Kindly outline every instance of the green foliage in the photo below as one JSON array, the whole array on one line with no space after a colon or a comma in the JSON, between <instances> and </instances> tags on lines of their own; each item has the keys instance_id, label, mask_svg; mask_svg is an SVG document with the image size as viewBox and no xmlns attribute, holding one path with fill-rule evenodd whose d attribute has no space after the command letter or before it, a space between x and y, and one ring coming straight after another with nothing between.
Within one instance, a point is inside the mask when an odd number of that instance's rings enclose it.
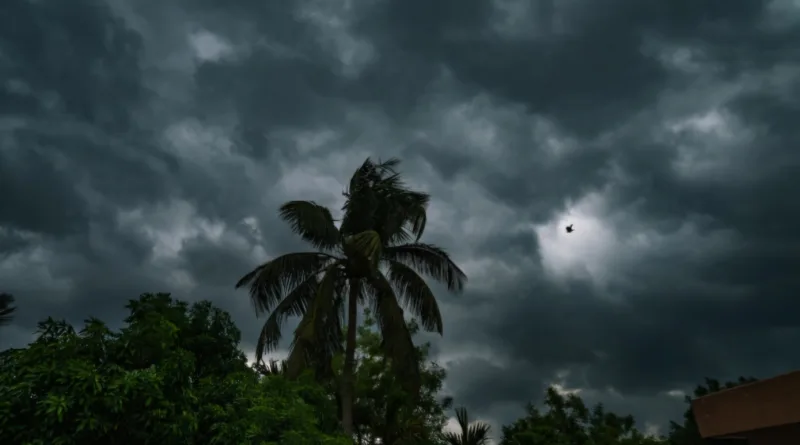
<instances>
[{"instance_id":1,"label":"green foliage","mask_svg":"<svg viewBox=\"0 0 800 445\"><path fill-rule=\"evenodd\" d=\"M445 433L445 439L448 445L484 445L489 443L489 439L490 425L482 422L469 422L469 418L466 410L464 407L456 409L456 418L460 428L461 432L449 432Z\"/></svg>"},{"instance_id":2,"label":"green foliage","mask_svg":"<svg viewBox=\"0 0 800 445\"><path fill-rule=\"evenodd\" d=\"M38 337L28 348L5 351L0 360L0 443L27 445L92 444L219 444L346 444L347 440L321 430L335 414L328 396L320 386L306 380L291 382L279 376L261 377L246 365L245 357L237 348L240 333L226 313L203 301L192 306L172 300L168 294L145 294L127 306L131 312L120 332L113 332L97 319L88 320L80 333L64 322L50 319L40 323Z\"/></svg>"},{"instance_id":3,"label":"green foliage","mask_svg":"<svg viewBox=\"0 0 800 445\"><path fill-rule=\"evenodd\" d=\"M364 321L358 330L356 379L355 430L358 443L372 443L379 437L384 445L434 444L443 442L442 429L448 419L444 411L449 408L451 402L449 398L440 399L439 394L446 375L445 370L429 360L429 344L417 346L416 363L420 370L422 385L418 396L411 395L403 386L399 376L392 372L390 358L385 355L381 345L380 335L375 331L375 321L370 311L364 311ZM420 327L413 320L409 325L409 330L414 336ZM337 368L341 363L341 357L337 361Z\"/></svg>"},{"instance_id":4,"label":"green foliage","mask_svg":"<svg viewBox=\"0 0 800 445\"><path fill-rule=\"evenodd\" d=\"M637 430L632 416L620 416L607 411L599 404L592 408L587 407L580 397L574 394L565 396L560 394L553 388L549 388L545 398L545 410L540 410L531 404L527 408L527 415L510 425L503 427L501 445L653 445L662 444L664 440L646 436Z\"/></svg>"},{"instance_id":5,"label":"green foliage","mask_svg":"<svg viewBox=\"0 0 800 445\"><path fill-rule=\"evenodd\" d=\"M699 429L690 405L684 413L683 423L679 424L675 422L670 422L670 431L668 435L668 445L705 445L706 441L700 436ZM687 404L690 404L692 399L708 395L725 389L729 389L738 386L742 384L751 383L758 380L752 377L741 377L735 382L727 382L723 384L714 379L706 378L704 384L696 386L692 397L686 395L685 400Z\"/></svg>"}]
</instances>

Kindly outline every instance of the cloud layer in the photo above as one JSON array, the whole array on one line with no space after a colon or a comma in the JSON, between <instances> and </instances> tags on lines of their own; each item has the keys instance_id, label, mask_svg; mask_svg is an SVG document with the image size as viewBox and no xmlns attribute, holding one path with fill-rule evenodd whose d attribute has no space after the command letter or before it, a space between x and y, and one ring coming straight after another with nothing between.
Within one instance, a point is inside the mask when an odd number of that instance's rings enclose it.
<instances>
[{"instance_id":1,"label":"cloud layer","mask_svg":"<svg viewBox=\"0 0 800 445\"><path fill-rule=\"evenodd\" d=\"M428 239L449 249L471 278L467 293L459 297L442 294L446 336L435 340L434 351L450 373L446 387L477 416L499 424L520 415L522 403L540 398L542 387L554 383L638 416L642 424L660 426L683 410L681 393L706 377L766 376L800 366L800 358L788 352L800 339L798 257L800 212L796 204L800 102L800 7L788 0L736 2L682 0L669 2L506 0L483 1L359 0L221 3L203 0L121 2L13 0L0 9L0 284L19 299L19 318L3 332L0 347L21 346L30 340L36 321L51 314L77 323L91 314L117 323L125 301L145 291L172 291L179 299L210 299L232 313L243 331L245 349L250 350L260 327L245 294L231 290L237 278L258 263L283 252L305 248L276 217L277 205L289 199L312 199L339 209L344 180L365 157L400 157L409 182L433 194ZM577 231L567 236L562 227L571 222Z\"/></svg>"}]
</instances>

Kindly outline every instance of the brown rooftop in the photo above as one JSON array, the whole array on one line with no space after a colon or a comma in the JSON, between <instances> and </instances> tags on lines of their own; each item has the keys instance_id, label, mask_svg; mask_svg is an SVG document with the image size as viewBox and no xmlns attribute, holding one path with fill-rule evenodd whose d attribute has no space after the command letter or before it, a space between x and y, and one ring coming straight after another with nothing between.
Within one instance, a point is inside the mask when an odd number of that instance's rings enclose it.
<instances>
[{"instance_id":1,"label":"brown rooftop","mask_svg":"<svg viewBox=\"0 0 800 445\"><path fill-rule=\"evenodd\" d=\"M745 435L741 433L800 423L800 370L794 372L716 392L693 400L691 405L701 436L705 438Z\"/></svg>"}]
</instances>

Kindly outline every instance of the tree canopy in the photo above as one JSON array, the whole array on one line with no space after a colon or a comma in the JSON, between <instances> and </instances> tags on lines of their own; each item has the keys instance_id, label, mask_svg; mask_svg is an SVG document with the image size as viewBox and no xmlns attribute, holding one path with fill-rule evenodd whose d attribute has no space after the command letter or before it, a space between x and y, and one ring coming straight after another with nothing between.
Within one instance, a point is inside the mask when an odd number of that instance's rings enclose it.
<instances>
[{"instance_id":1,"label":"tree canopy","mask_svg":"<svg viewBox=\"0 0 800 445\"><path fill-rule=\"evenodd\" d=\"M662 439L648 436L640 432L636 427L634 418L630 415L622 416L607 411L601 403L589 408L577 394L563 395L551 387L547 391L544 402L544 409L540 409L532 404L527 405L526 415L509 425L503 427L501 445L656 445L662 443Z\"/></svg>"},{"instance_id":2,"label":"tree canopy","mask_svg":"<svg viewBox=\"0 0 800 445\"><path fill-rule=\"evenodd\" d=\"M79 332L66 322L49 319L40 324L37 339L26 348L5 351L0 360L0 443L36 445L83 444L263 444L270 443L339 445L349 443L344 437L333 434L336 424L330 399L319 385L307 379L295 382L279 377L261 377L247 366L244 354L237 349L240 334L226 313L204 302L192 305L172 300L168 294L145 294L128 304L129 314L121 331L111 331L101 320L89 319Z\"/></svg>"},{"instance_id":3,"label":"tree canopy","mask_svg":"<svg viewBox=\"0 0 800 445\"><path fill-rule=\"evenodd\" d=\"M358 334L354 374L355 378L354 433L351 440L339 433L341 412L337 407L336 381L343 365L342 353L334 359L332 380L318 382L310 372L289 380L278 363L261 363L250 369L237 345L241 336L228 314L203 301L192 305L172 299L168 294L145 294L127 304L129 314L122 329L112 331L101 320L89 319L79 331L63 321L48 319L40 323L37 339L27 347L0 352L0 442L25 445L54 444L312 444L343 445L354 442L366 445L476 445L488 443L488 425L470 422L465 409L455 410L461 432L442 432L453 400L441 394L447 372L430 359L428 344L414 346L422 384L418 397L408 393L381 345L382 340L372 313L366 310ZM529 405L522 417L501 428L500 445L703 445L689 407L681 423L673 422L666 438L649 437L639 430L633 417L612 413L600 404L589 408L577 394L565 395L549 389L542 406ZM737 381L724 383L709 378L694 390L694 398L756 380L742 377ZM412 319L407 328L413 336L420 328Z\"/></svg>"},{"instance_id":4,"label":"tree canopy","mask_svg":"<svg viewBox=\"0 0 800 445\"><path fill-rule=\"evenodd\" d=\"M357 442L371 445L379 442L383 445L439 444L444 440L442 430L447 420L446 410L450 407L452 399L439 395L446 375L444 369L429 360L429 344L416 345L416 358L421 378L421 389L418 395L408 394L399 376L392 372L391 357L387 357L381 345L380 335L375 329L375 320L370 311L365 310L362 324L359 328L358 334L355 376L354 430ZM409 332L414 336L420 327L412 319L409 324Z\"/></svg>"}]
</instances>

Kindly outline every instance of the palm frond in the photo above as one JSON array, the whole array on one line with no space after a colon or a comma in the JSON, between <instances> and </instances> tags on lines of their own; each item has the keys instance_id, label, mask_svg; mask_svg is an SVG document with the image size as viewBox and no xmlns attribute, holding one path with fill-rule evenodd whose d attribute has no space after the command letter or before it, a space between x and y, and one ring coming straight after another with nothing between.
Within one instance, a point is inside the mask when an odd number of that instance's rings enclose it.
<instances>
[{"instance_id":1,"label":"palm frond","mask_svg":"<svg viewBox=\"0 0 800 445\"><path fill-rule=\"evenodd\" d=\"M341 344L335 342L331 342L330 333L326 330L331 326L330 319L336 320L339 312L337 305L337 301L342 299L337 296L338 284L344 281L341 269L334 267L329 267L321 280L317 291L313 308L315 327L314 325L315 340L326 357L332 357L341 348ZM341 330L341 324L337 324L336 332Z\"/></svg>"},{"instance_id":2,"label":"palm frond","mask_svg":"<svg viewBox=\"0 0 800 445\"><path fill-rule=\"evenodd\" d=\"M463 436L466 436L469 431L469 420L468 413L464 407L460 407L455 410L457 423L458 423L461 430Z\"/></svg>"},{"instance_id":3,"label":"palm frond","mask_svg":"<svg viewBox=\"0 0 800 445\"><path fill-rule=\"evenodd\" d=\"M313 340L309 334L305 334L311 327L311 317L310 313L306 313L295 332L295 337L290 347L289 354L286 360L285 373L286 377L291 378L297 378L308 366L314 353L313 346Z\"/></svg>"},{"instance_id":4,"label":"palm frond","mask_svg":"<svg viewBox=\"0 0 800 445\"><path fill-rule=\"evenodd\" d=\"M317 252L303 252L286 254L261 265L240 279L234 287L238 288L249 285L249 290L257 315L270 311L280 302L283 297L305 281L308 277L322 272L328 264L338 259L334 256Z\"/></svg>"},{"instance_id":5,"label":"palm frond","mask_svg":"<svg viewBox=\"0 0 800 445\"><path fill-rule=\"evenodd\" d=\"M367 173L362 173L359 168L351 179L349 188L345 193L346 201L342 209L344 214L340 228L341 235L351 235L368 230L373 228L375 219L374 214L379 203L379 199L372 188L373 180L369 178Z\"/></svg>"},{"instance_id":6,"label":"palm frond","mask_svg":"<svg viewBox=\"0 0 800 445\"><path fill-rule=\"evenodd\" d=\"M329 366L331 357L341 348L341 344L332 344L328 342L333 338L339 338L326 331L331 326L327 321L328 316L336 316L336 285L339 280L341 271L335 264L331 264L326 270L316 289L313 299L296 330L287 362L286 375L291 378L298 376L303 370L313 365Z\"/></svg>"},{"instance_id":7,"label":"palm frond","mask_svg":"<svg viewBox=\"0 0 800 445\"><path fill-rule=\"evenodd\" d=\"M365 180L371 180L375 182L379 181L388 175L392 175L396 174L396 167L402 162L397 158L391 158L385 161L377 160L377 162L368 157L356 171L351 179L351 185L353 185L354 180L357 182Z\"/></svg>"},{"instance_id":8,"label":"palm frond","mask_svg":"<svg viewBox=\"0 0 800 445\"><path fill-rule=\"evenodd\" d=\"M424 231L426 220L426 211L430 196L426 193L414 191L408 188L394 169L400 162L396 159L375 163L368 158L362 166L356 171L351 179L349 189L345 194L347 201L343 207L344 215L341 230L342 234L352 234L368 230L376 230L385 244L391 245L410 241L414 238L419 239Z\"/></svg>"},{"instance_id":9,"label":"palm frond","mask_svg":"<svg viewBox=\"0 0 800 445\"><path fill-rule=\"evenodd\" d=\"M425 205L412 207L408 209L408 215L411 226L411 231L416 237L415 242L419 242L423 234L427 224L427 201Z\"/></svg>"},{"instance_id":10,"label":"palm frond","mask_svg":"<svg viewBox=\"0 0 800 445\"><path fill-rule=\"evenodd\" d=\"M282 205L279 212L282 219L289 223L292 230L316 248L328 251L332 251L339 245L340 241L339 231L336 227L330 210L323 206L319 205L312 201L291 201Z\"/></svg>"},{"instance_id":11,"label":"palm frond","mask_svg":"<svg viewBox=\"0 0 800 445\"><path fill-rule=\"evenodd\" d=\"M385 260L399 262L437 281L444 283L450 291L461 292L467 280L466 275L452 260L447 252L434 245L422 243L415 243L389 247L383 249L383 256Z\"/></svg>"},{"instance_id":12,"label":"palm frond","mask_svg":"<svg viewBox=\"0 0 800 445\"><path fill-rule=\"evenodd\" d=\"M489 443L489 433L491 429L490 425L486 423L480 422L475 422L469 426L468 434L469 440L468 444L475 445L483 445Z\"/></svg>"},{"instance_id":13,"label":"palm frond","mask_svg":"<svg viewBox=\"0 0 800 445\"><path fill-rule=\"evenodd\" d=\"M451 445L486 445L489 441L490 425L483 422L475 422L470 424L466 408L456 408L456 419L462 432L448 432L444 434L446 442Z\"/></svg>"},{"instance_id":14,"label":"palm frond","mask_svg":"<svg viewBox=\"0 0 800 445\"><path fill-rule=\"evenodd\" d=\"M347 198L351 198L361 192L366 188L368 188L377 181L381 179L384 169L377 168L375 163L368 157L360 167L355 171L351 177L348 188L344 193ZM343 209L347 210L349 202L348 201Z\"/></svg>"},{"instance_id":15,"label":"palm frond","mask_svg":"<svg viewBox=\"0 0 800 445\"><path fill-rule=\"evenodd\" d=\"M318 378L326 379L332 377L334 373L333 364L333 357L344 352L345 336L342 328L344 325L344 307L346 291L344 290L342 285L346 282L340 275L335 284L336 288L333 293L333 303L320 327L320 333L317 340L323 347L321 353L318 353L317 366L315 370Z\"/></svg>"},{"instance_id":16,"label":"palm frond","mask_svg":"<svg viewBox=\"0 0 800 445\"><path fill-rule=\"evenodd\" d=\"M430 198L429 194L409 189L398 174L394 174L375 183L372 188L377 200L377 205L374 211L375 224L382 238L390 245L407 242L413 237L417 241L421 238L427 221L426 214Z\"/></svg>"},{"instance_id":17,"label":"palm frond","mask_svg":"<svg viewBox=\"0 0 800 445\"><path fill-rule=\"evenodd\" d=\"M318 282L316 275L310 275L305 281L296 287L273 309L263 326L257 341L255 355L256 360L260 362L265 352L273 351L277 349L281 336L281 328L286 318L290 316L303 316L308 310L317 292Z\"/></svg>"},{"instance_id":18,"label":"palm frond","mask_svg":"<svg viewBox=\"0 0 800 445\"><path fill-rule=\"evenodd\" d=\"M460 445L462 444L461 435L462 434L448 431L443 434L444 439L447 444L450 445Z\"/></svg>"},{"instance_id":19,"label":"palm frond","mask_svg":"<svg viewBox=\"0 0 800 445\"><path fill-rule=\"evenodd\" d=\"M273 375L285 375L286 365L286 360L281 360L271 359L267 362L259 361L253 365L253 369L254 369L260 374L264 376Z\"/></svg>"},{"instance_id":20,"label":"palm frond","mask_svg":"<svg viewBox=\"0 0 800 445\"><path fill-rule=\"evenodd\" d=\"M395 245L413 241L417 242L422 236L427 223L427 208L429 195L404 189L397 191L384 193L380 191L376 193L379 202L374 211L375 226L387 245Z\"/></svg>"},{"instance_id":21,"label":"palm frond","mask_svg":"<svg viewBox=\"0 0 800 445\"><path fill-rule=\"evenodd\" d=\"M378 162L375 166L376 169L384 174L389 173L395 173L395 168L401 163L400 159L392 157L385 161L378 160Z\"/></svg>"},{"instance_id":22,"label":"palm frond","mask_svg":"<svg viewBox=\"0 0 800 445\"><path fill-rule=\"evenodd\" d=\"M443 334L443 325L441 315L435 295L425 281L411 268L396 261L390 261L389 266L389 279L406 308L417 318L425 330Z\"/></svg>"},{"instance_id":23,"label":"palm frond","mask_svg":"<svg viewBox=\"0 0 800 445\"><path fill-rule=\"evenodd\" d=\"M391 285L383 274L378 274L374 279L364 281L366 291L372 295L371 301L376 320L382 339L382 348L386 356L391 360L391 365L406 391L414 395L418 395L421 384L421 377L417 357L417 352L404 317L403 309L399 306L397 298Z\"/></svg>"},{"instance_id":24,"label":"palm frond","mask_svg":"<svg viewBox=\"0 0 800 445\"><path fill-rule=\"evenodd\" d=\"M3 326L9 324L13 318L13 316L17 309L14 305L14 299L13 295L6 293L0 293L0 326Z\"/></svg>"}]
</instances>

